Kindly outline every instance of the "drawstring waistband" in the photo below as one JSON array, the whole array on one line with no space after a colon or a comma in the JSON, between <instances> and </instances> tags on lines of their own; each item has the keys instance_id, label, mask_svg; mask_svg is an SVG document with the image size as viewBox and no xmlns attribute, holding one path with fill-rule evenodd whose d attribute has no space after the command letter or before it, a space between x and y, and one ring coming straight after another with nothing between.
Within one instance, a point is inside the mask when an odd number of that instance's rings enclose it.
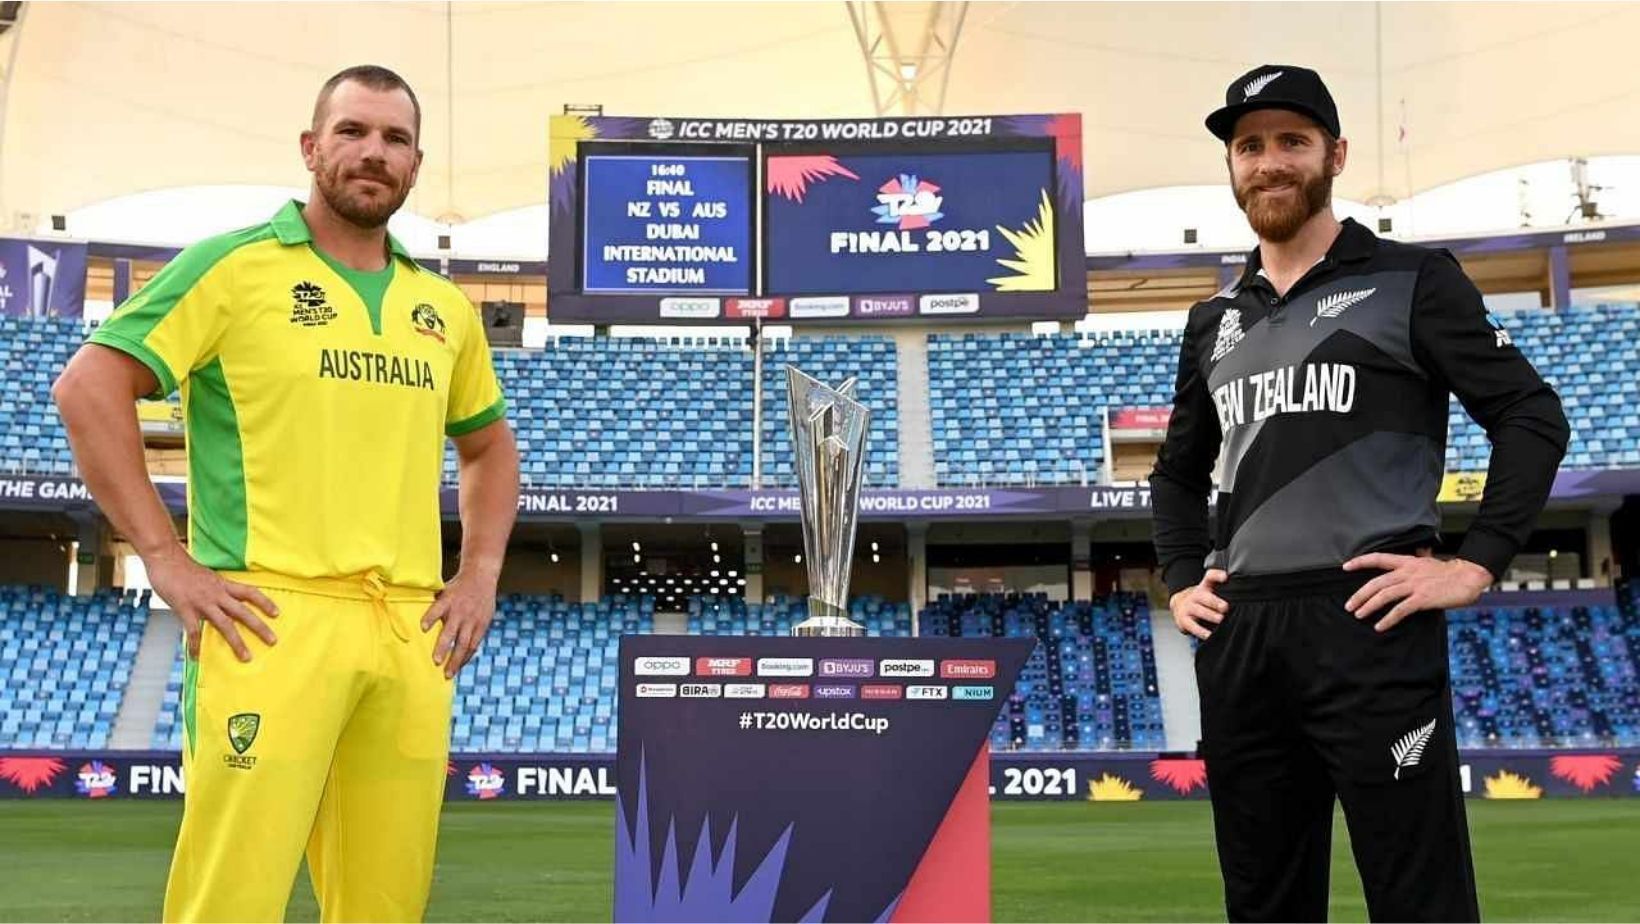
<instances>
[{"instance_id":1,"label":"drawstring waistband","mask_svg":"<svg viewBox=\"0 0 1640 924\"><path fill-rule=\"evenodd\" d=\"M262 588L370 602L387 623L395 636L402 642L408 642L413 637L402 616L389 603L432 603L434 596L431 590L393 585L386 582L378 570L372 569L360 574L338 577L296 577L267 571L245 572L221 572L221 576L228 580Z\"/></svg>"}]
</instances>

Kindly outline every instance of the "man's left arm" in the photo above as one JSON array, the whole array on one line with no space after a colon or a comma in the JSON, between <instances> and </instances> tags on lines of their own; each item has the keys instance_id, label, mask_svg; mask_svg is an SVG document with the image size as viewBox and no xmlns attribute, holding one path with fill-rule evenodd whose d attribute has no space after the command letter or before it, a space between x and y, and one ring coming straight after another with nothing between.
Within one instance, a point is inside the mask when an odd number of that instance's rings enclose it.
<instances>
[{"instance_id":1,"label":"man's left arm","mask_svg":"<svg viewBox=\"0 0 1640 924\"><path fill-rule=\"evenodd\" d=\"M1570 430L1559 398L1517 348L1506 331L1489 320L1481 294L1451 255L1441 250L1429 258L1421 270L1414 298L1411 333L1414 355L1437 383L1458 396L1467 413L1486 431L1493 448L1479 512L1452 561L1375 553L1354 558L1345 568L1383 568L1390 572L1365 584L1346 605L1359 618L1366 618L1390 602L1400 600L1377 625L1382 632L1414 611L1469 605L1504 571L1526 539L1547 500L1557 468L1566 451Z\"/></svg>"},{"instance_id":2,"label":"man's left arm","mask_svg":"<svg viewBox=\"0 0 1640 924\"><path fill-rule=\"evenodd\" d=\"M505 419L498 419L473 431L453 437L459 454L459 507L462 535L459 569L421 621L424 633L442 619L444 626L434 649L434 662L443 666L445 677L452 678L476 654L493 619L498 581L508 540L516 517L519 493L519 457L514 436Z\"/></svg>"}]
</instances>

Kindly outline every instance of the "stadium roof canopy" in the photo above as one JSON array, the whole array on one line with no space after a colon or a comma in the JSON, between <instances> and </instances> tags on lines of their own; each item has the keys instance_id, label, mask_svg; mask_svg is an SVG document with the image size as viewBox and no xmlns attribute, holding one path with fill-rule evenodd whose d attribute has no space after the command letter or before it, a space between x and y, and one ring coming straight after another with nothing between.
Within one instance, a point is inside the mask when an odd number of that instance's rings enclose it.
<instances>
[{"instance_id":1,"label":"stadium roof canopy","mask_svg":"<svg viewBox=\"0 0 1640 924\"><path fill-rule=\"evenodd\" d=\"M1632 3L951 3L367 3L33 3L0 38L0 63L9 78L0 105L0 223L8 227L130 193L172 187L234 183L306 186L296 144L320 82L344 66L365 61L388 65L408 77L423 101L426 160L412 210L457 222L545 200L547 119L568 104L598 104L610 115L869 117L892 92L892 73L920 65L925 113L942 92L944 115L1069 111L1084 115L1087 195L1223 181L1222 150L1201 125L1233 76L1266 60L1313 66L1329 80L1340 105L1352 160L1337 193L1353 200L1397 199L1474 174L1559 157L1640 153L1640 69L1631 65L1640 7Z\"/></svg>"}]
</instances>

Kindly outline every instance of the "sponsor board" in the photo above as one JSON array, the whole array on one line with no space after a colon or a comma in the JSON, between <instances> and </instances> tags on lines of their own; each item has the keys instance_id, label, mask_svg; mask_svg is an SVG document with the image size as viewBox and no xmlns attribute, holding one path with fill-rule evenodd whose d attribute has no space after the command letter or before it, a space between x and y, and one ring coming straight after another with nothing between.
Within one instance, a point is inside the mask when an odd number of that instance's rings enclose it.
<instances>
[{"instance_id":1,"label":"sponsor board","mask_svg":"<svg viewBox=\"0 0 1640 924\"><path fill-rule=\"evenodd\" d=\"M761 683L728 683L724 685L723 694L724 698L741 699L759 699L765 697L766 685Z\"/></svg>"},{"instance_id":2,"label":"sponsor board","mask_svg":"<svg viewBox=\"0 0 1640 924\"><path fill-rule=\"evenodd\" d=\"M686 657L662 657L648 656L635 659L633 673L638 676L687 676L690 672L690 660Z\"/></svg>"},{"instance_id":3,"label":"sponsor board","mask_svg":"<svg viewBox=\"0 0 1640 924\"><path fill-rule=\"evenodd\" d=\"M806 684L781 684L775 683L768 686L767 694L769 699L808 699L810 695L810 686Z\"/></svg>"},{"instance_id":4,"label":"sponsor board","mask_svg":"<svg viewBox=\"0 0 1640 924\"><path fill-rule=\"evenodd\" d=\"M700 657L695 660L695 674L699 676L749 676L752 672L752 659L748 657Z\"/></svg>"},{"instance_id":5,"label":"sponsor board","mask_svg":"<svg viewBox=\"0 0 1640 924\"><path fill-rule=\"evenodd\" d=\"M819 667L819 676L825 678L868 678L874 676L875 664L872 659L852 658L850 659L821 659Z\"/></svg>"},{"instance_id":6,"label":"sponsor board","mask_svg":"<svg viewBox=\"0 0 1640 924\"><path fill-rule=\"evenodd\" d=\"M814 674L814 663L813 658L768 657L757 659L757 675L768 677L808 677Z\"/></svg>"},{"instance_id":7,"label":"sponsor board","mask_svg":"<svg viewBox=\"0 0 1640 924\"><path fill-rule=\"evenodd\" d=\"M794 319L819 318L843 318L849 315L850 301L847 296L833 296L829 297L797 297L789 300L789 316Z\"/></svg>"},{"instance_id":8,"label":"sponsor board","mask_svg":"<svg viewBox=\"0 0 1640 924\"><path fill-rule=\"evenodd\" d=\"M684 698L721 698L723 685L719 683L684 683L679 685L680 696Z\"/></svg>"},{"instance_id":9,"label":"sponsor board","mask_svg":"<svg viewBox=\"0 0 1640 924\"><path fill-rule=\"evenodd\" d=\"M860 687L860 698L868 700L899 700L904 698L904 687L894 684L865 684Z\"/></svg>"},{"instance_id":10,"label":"sponsor board","mask_svg":"<svg viewBox=\"0 0 1640 924\"><path fill-rule=\"evenodd\" d=\"M898 677L927 678L935 675L935 662L931 659L884 659L879 663L878 676L885 678Z\"/></svg>"},{"instance_id":11,"label":"sponsor board","mask_svg":"<svg viewBox=\"0 0 1640 924\"><path fill-rule=\"evenodd\" d=\"M997 666L994 660L958 660L944 660L940 666L940 677L944 679L991 679L996 676Z\"/></svg>"},{"instance_id":12,"label":"sponsor board","mask_svg":"<svg viewBox=\"0 0 1640 924\"><path fill-rule=\"evenodd\" d=\"M980 299L978 294L940 294L920 296L919 311L922 315L976 314L980 309Z\"/></svg>"},{"instance_id":13,"label":"sponsor board","mask_svg":"<svg viewBox=\"0 0 1640 924\"><path fill-rule=\"evenodd\" d=\"M636 695L641 698L675 698L678 694L678 685L674 683L639 683L636 688Z\"/></svg>"},{"instance_id":14,"label":"sponsor board","mask_svg":"<svg viewBox=\"0 0 1640 924\"><path fill-rule=\"evenodd\" d=\"M905 698L909 700L945 700L949 698L949 688L943 685L910 685L906 687Z\"/></svg>"},{"instance_id":15,"label":"sponsor board","mask_svg":"<svg viewBox=\"0 0 1640 924\"><path fill-rule=\"evenodd\" d=\"M689 297L671 297L660 299L659 306L660 317L672 319L714 319L720 316L722 304L719 298Z\"/></svg>"}]
</instances>

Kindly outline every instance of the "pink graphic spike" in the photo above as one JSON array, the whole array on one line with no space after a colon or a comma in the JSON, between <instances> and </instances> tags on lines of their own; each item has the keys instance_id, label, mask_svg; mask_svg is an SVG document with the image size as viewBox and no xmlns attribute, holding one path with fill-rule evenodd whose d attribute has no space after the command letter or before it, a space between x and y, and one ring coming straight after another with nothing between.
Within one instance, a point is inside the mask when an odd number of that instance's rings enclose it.
<instances>
[{"instance_id":1,"label":"pink graphic spike","mask_svg":"<svg viewBox=\"0 0 1640 924\"><path fill-rule=\"evenodd\" d=\"M824 155L770 157L766 163L767 193L780 195L792 201L803 202L809 184L821 182L835 175L857 180L858 176L838 163L835 157Z\"/></svg>"}]
</instances>

